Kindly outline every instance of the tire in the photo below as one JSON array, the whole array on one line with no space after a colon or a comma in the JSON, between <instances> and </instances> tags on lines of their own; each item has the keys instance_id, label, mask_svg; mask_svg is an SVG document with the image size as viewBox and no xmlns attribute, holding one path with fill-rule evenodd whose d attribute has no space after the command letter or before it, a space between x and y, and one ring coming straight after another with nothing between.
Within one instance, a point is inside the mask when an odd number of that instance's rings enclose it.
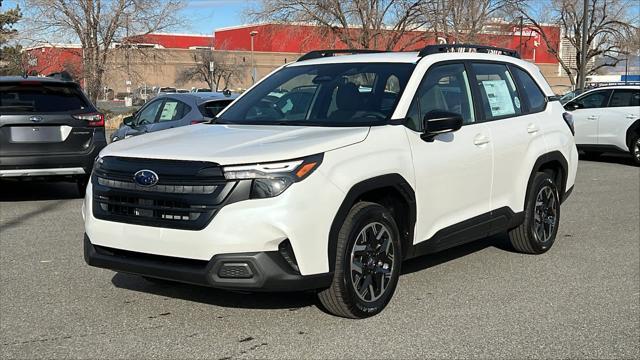
<instances>
[{"instance_id":1,"label":"tire","mask_svg":"<svg viewBox=\"0 0 640 360\"><path fill-rule=\"evenodd\" d=\"M631 153L633 163L637 166L640 166L640 135L636 134L632 138L629 145L630 155Z\"/></svg>"},{"instance_id":2,"label":"tire","mask_svg":"<svg viewBox=\"0 0 640 360\"><path fill-rule=\"evenodd\" d=\"M546 172L538 172L534 178L527 196L527 201L525 205L525 218L523 223L509 232L510 241L514 249L521 253L532 254L541 254L549 250L555 241L558 229L560 218L560 199L558 190L551 174ZM548 218L548 222L537 221L538 218ZM553 210L549 209L552 201L553 205ZM542 204L538 203L542 199Z\"/></svg>"},{"instance_id":3,"label":"tire","mask_svg":"<svg viewBox=\"0 0 640 360\"><path fill-rule=\"evenodd\" d=\"M359 202L352 207L340 229L338 234L335 265L333 282L329 288L319 292L318 297L321 303L328 312L341 317L358 319L373 316L382 311L391 299L396 287L400 272L402 253L399 231L397 225L390 212L384 207L378 204L369 202ZM356 290L357 285L361 291ZM384 247L388 251L382 251Z\"/></svg>"}]
</instances>

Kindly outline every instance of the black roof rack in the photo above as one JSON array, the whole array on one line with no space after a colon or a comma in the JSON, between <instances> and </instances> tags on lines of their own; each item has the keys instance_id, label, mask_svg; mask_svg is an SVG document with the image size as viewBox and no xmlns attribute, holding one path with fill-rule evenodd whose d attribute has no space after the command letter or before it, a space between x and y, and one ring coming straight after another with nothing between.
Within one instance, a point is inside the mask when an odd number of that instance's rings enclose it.
<instances>
[{"instance_id":1,"label":"black roof rack","mask_svg":"<svg viewBox=\"0 0 640 360\"><path fill-rule=\"evenodd\" d=\"M521 58L518 52L514 50L503 48L482 45L464 44L440 44L438 45L428 45L419 51L419 57L423 57L428 55L451 52L467 52L490 53L509 56L517 58Z\"/></svg>"},{"instance_id":2,"label":"black roof rack","mask_svg":"<svg viewBox=\"0 0 640 360\"><path fill-rule=\"evenodd\" d=\"M359 54L376 53L389 52L384 50L364 49L327 49L323 50L317 50L311 51L301 56L297 61L300 61L314 59L333 56L336 54Z\"/></svg>"}]
</instances>

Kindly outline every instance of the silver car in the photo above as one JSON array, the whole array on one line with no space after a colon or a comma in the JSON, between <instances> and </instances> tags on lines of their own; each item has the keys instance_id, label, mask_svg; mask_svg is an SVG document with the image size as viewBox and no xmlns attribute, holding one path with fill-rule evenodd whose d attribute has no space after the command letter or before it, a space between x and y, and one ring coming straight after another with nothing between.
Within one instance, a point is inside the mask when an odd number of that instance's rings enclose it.
<instances>
[{"instance_id":1,"label":"silver car","mask_svg":"<svg viewBox=\"0 0 640 360\"><path fill-rule=\"evenodd\" d=\"M133 114L125 118L119 129L111 135L111 143L129 137L176 127L184 126L206 121L213 119L218 113L232 102L239 95L228 92L200 92L198 93L177 93L160 95L154 98Z\"/></svg>"}]
</instances>

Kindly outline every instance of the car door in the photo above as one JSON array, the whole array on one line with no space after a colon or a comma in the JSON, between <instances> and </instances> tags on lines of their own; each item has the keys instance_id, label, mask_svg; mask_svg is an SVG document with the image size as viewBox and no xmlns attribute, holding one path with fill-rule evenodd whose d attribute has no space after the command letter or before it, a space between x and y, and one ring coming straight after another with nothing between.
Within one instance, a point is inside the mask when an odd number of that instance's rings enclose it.
<instances>
[{"instance_id":1,"label":"car door","mask_svg":"<svg viewBox=\"0 0 640 360\"><path fill-rule=\"evenodd\" d=\"M597 90L586 93L571 101L565 105L565 109L572 112L575 129L575 140L577 145L598 145L598 123L601 116L606 114L607 110L606 106L612 91L604 88L604 90Z\"/></svg>"},{"instance_id":2,"label":"car door","mask_svg":"<svg viewBox=\"0 0 640 360\"><path fill-rule=\"evenodd\" d=\"M546 144L540 130L539 117L533 113L542 111L546 106L546 98L528 73L517 67L497 62L473 62L471 66L473 83L476 86L482 117L489 129L493 146L494 166L491 200L491 210L500 210L517 212L521 211L524 204L522 196L525 192L531 168L538 154L545 153Z\"/></svg>"},{"instance_id":3,"label":"car door","mask_svg":"<svg viewBox=\"0 0 640 360\"><path fill-rule=\"evenodd\" d=\"M626 142L626 134L627 130L636 120L640 119L640 89L614 89L607 108L607 111L602 114L599 120L598 133L598 142L602 145L612 145L624 150L628 150L628 145Z\"/></svg>"},{"instance_id":4,"label":"car door","mask_svg":"<svg viewBox=\"0 0 640 360\"><path fill-rule=\"evenodd\" d=\"M191 107L185 103L179 100L171 98L165 98L153 123L147 126L149 133L185 125L179 122L191 111Z\"/></svg>"},{"instance_id":5,"label":"car door","mask_svg":"<svg viewBox=\"0 0 640 360\"><path fill-rule=\"evenodd\" d=\"M489 206L492 177L492 146L487 125L477 121L469 83L468 73L464 63L454 62L450 63L437 63L429 68L420 85L407 114L408 137L413 157L416 182L417 212L416 242L433 238L436 233L445 234L453 234L457 224L489 212ZM465 122L459 131L437 135L432 141L421 139L423 128L422 120L425 114L436 109L461 114ZM430 246L442 246L439 241L456 241L460 238L445 240L446 236L436 236Z\"/></svg>"}]
</instances>

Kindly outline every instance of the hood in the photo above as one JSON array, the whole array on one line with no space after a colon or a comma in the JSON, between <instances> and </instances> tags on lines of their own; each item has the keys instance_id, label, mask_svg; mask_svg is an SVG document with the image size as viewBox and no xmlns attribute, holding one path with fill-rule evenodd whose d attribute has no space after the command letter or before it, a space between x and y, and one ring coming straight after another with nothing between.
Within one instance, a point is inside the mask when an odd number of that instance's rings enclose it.
<instances>
[{"instance_id":1,"label":"hood","mask_svg":"<svg viewBox=\"0 0 640 360\"><path fill-rule=\"evenodd\" d=\"M198 124L146 134L119 141L109 145L101 152L101 156L115 156L160 159L210 161L223 165L257 163L285 160L321 153L347 146L363 141L369 132L369 127L316 127L237 125L222 125Z\"/></svg>"}]
</instances>

